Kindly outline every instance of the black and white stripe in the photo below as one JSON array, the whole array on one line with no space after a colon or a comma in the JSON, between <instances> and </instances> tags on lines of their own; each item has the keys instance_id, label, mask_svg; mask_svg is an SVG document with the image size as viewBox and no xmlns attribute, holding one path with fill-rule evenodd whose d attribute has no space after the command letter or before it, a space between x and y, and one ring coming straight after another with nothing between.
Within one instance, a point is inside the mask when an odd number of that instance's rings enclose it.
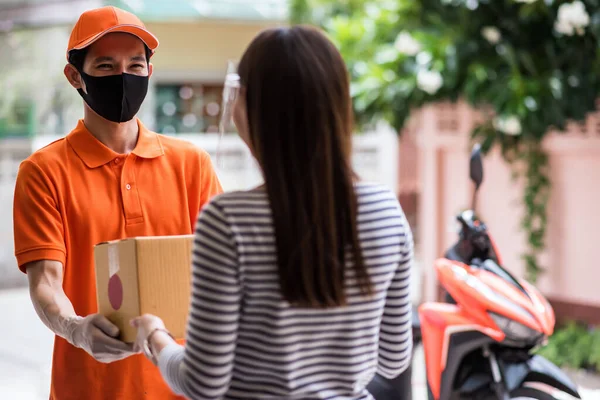
<instances>
[{"instance_id":1,"label":"black and white stripe","mask_svg":"<svg viewBox=\"0 0 600 400\"><path fill-rule=\"evenodd\" d=\"M264 191L237 192L220 195L204 208L198 220L193 256L193 287L186 348L166 348L160 358L161 371L173 390L192 399L371 399L365 388L376 372L387 378L394 378L408 367L412 347L409 283L413 247L412 234L397 200L391 191L379 185L358 184L356 188L359 204L359 234L363 255L375 288L375 297L367 298L360 294L352 269L347 274L348 306L325 310L292 308L280 295L277 273L275 241L269 203Z\"/></svg>"}]
</instances>

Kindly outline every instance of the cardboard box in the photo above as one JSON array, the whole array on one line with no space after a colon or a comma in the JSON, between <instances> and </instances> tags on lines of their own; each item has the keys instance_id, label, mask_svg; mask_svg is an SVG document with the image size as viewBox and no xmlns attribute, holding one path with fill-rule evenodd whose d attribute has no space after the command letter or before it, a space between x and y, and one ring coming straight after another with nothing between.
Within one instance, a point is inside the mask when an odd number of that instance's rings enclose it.
<instances>
[{"instance_id":1,"label":"cardboard box","mask_svg":"<svg viewBox=\"0 0 600 400\"><path fill-rule=\"evenodd\" d=\"M135 342L137 330L129 325L129 321L133 318L147 313L159 316L176 339L184 339L188 314L191 288L191 257L193 234L182 236L140 237L97 244L94 249L98 311L120 328L121 334L120 339L126 342Z\"/></svg>"}]
</instances>

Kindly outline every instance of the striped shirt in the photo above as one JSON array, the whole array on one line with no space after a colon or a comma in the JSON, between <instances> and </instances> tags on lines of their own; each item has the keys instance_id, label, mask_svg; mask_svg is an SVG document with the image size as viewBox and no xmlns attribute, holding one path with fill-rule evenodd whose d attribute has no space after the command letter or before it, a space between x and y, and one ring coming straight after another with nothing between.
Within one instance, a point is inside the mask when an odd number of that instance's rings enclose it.
<instances>
[{"instance_id":1,"label":"striped shirt","mask_svg":"<svg viewBox=\"0 0 600 400\"><path fill-rule=\"evenodd\" d=\"M412 346L409 284L413 244L411 232L397 199L389 189L379 185L357 183L359 236L363 257L376 293L371 298L361 295L349 260L346 282L347 306L330 309L310 309L293 307L283 299L279 289L274 231L268 198L264 189L228 193L215 197L201 212L197 224L193 258L193 287L185 348L176 344L169 345L159 354L159 366L163 376L174 392L195 399L372 399L366 388L376 372L387 378L395 377L405 370L410 362Z\"/></svg>"}]
</instances>

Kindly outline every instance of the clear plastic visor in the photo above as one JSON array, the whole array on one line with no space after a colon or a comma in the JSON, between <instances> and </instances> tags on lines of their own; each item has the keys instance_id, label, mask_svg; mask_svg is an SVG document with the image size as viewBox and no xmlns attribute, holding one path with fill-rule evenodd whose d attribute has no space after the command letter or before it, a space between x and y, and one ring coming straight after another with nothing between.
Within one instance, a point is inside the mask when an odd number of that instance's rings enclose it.
<instances>
[{"instance_id":1,"label":"clear plastic visor","mask_svg":"<svg viewBox=\"0 0 600 400\"><path fill-rule=\"evenodd\" d=\"M240 77L237 71L237 63L231 60L228 64L227 74L225 79L222 98L221 116L219 124L219 132L221 135L225 133L231 133L233 130L233 108L239 94L240 88Z\"/></svg>"},{"instance_id":2,"label":"clear plastic visor","mask_svg":"<svg viewBox=\"0 0 600 400\"><path fill-rule=\"evenodd\" d=\"M216 158L217 167L222 168L221 142L224 134L234 132L233 109L240 92L240 77L237 70L237 61L229 61L223 89L221 111L221 115L219 123L219 135L217 147Z\"/></svg>"}]
</instances>

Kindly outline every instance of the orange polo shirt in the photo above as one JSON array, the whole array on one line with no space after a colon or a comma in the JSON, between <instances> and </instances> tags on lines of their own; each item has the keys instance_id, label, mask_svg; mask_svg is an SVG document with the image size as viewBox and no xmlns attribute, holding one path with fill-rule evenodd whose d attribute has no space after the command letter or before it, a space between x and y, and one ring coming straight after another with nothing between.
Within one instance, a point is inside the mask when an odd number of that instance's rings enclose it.
<instances>
[{"instance_id":1,"label":"orange polo shirt","mask_svg":"<svg viewBox=\"0 0 600 400\"><path fill-rule=\"evenodd\" d=\"M67 136L36 152L21 164L16 183L14 203L14 224L15 252L20 270L27 263L44 259L60 261L64 266L64 290L78 315L85 316L97 312L93 248L96 243L130 237L189 234L193 233L198 212L211 197L223 191L206 152L189 143L150 132L138 120L139 136L135 149L129 155L119 154L106 147L93 136L81 120L77 127ZM83 350L74 347L60 337L56 337L52 365L51 400L99 400L176 399L162 378L158 369L142 355L136 355L124 360L108 364L99 363Z\"/></svg>"}]
</instances>

